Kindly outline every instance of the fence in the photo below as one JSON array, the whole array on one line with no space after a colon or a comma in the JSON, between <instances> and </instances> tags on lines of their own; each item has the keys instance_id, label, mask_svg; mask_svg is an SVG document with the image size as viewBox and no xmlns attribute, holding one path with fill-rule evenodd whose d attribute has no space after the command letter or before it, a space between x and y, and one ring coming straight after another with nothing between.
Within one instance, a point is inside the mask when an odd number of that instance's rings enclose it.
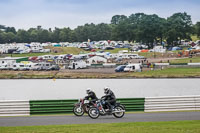
<instances>
[{"instance_id":1,"label":"fence","mask_svg":"<svg viewBox=\"0 0 200 133\"><path fill-rule=\"evenodd\" d=\"M63 113L72 113L74 103L75 103L79 100L35 100L33 101L34 100L30 101L30 114L46 114Z\"/></svg>"},{"instance_id":2,"label":"fence","mask_svg":"<svg viewBox=\"0 0 200 133\"><path fill-rule=\"evenodd\" d=\"M1 99L0 104L0 116L25 116L30 115L30 110L29 101L16 101L12 100L2 101Z\"/></svg>"},{"instance_id":3,"label":"fence","mask_svg":"<svg viewBox=\"0 0 200 133\"><path fill-rule=\"evenodd\" d=\"M123 105L124 105L127 112L129 111L133 112L138 111L150 112L161 111L172 111L193 110L200 110L200 95L196 95L198 96L183 96L163 97L156 97L136 98L124 98L116 99ZM73 108L74 104L79 101L76 99L72 99L70 100L41 100L21 101L0 101L0 116L19 116L23 115L24 116L28 115L43 114L49 114L68 113L72 113Z\"/></svg>"},{"instance_id":4,"label":"fence","mask_svg":"<svg viewBox=\"0 0 200 133\"><path fill-rule=\"evenodd\" d=\"M145 100L145 112L149 112L162 111L173 111L190 110L200 110L200 96L176 96L172 97L146 97Z\"/></svg>"},{"instance_id":5,"label":"fence","mask_svg":"<svg viewBox=\"0 0 200 133\"><path fill-rule=\"evenodd\" d=\"M79 101L75 99L72 100L40 100L30 101L30 113L31 115L36 114L44 114L67 113L72 113L73 108L75 103ZM144 98L121 98L116 100L121 102L120 103L124 105L126 109L126 111L144 111Z\"/></svg>"},{"instance_id":6,"label":"fence","mask_svg":"<svg viewBox=\"0 0 200 133\"><path fill-rule=\"evenodd\" d=\"M144 111L144 106L145 98L120 98L122 99L117 99L118 102L119 100L121 104L125 106L126 111Z\"/></svg>"}]
</instances>

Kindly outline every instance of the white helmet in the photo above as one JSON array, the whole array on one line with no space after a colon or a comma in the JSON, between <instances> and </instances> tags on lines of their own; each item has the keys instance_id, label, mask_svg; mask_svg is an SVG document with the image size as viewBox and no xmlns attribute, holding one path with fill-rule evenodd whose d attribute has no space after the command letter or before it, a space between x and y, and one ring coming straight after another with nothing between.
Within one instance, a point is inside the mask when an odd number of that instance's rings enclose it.
<instances>
[{"instance_id":1,"label":"white helmet","mask_svg":"<svg viewBox=\"0 0 200 133\"><path fill-rule=\"evenodd\" d=\"M110 89L110 88L106 86L105 88L104 86L104 93L107 94Z\"/></svg>"},{"instance_id":2,"label":"white helmet","mask_svg":"<svg viewBox=\"0 0 200 133\"><path fill-rule=\"evenodd\" d=\"M88 94L91 92L91 88L87 88L86 91L87 95Z\"/></svg>"}]
</instances>

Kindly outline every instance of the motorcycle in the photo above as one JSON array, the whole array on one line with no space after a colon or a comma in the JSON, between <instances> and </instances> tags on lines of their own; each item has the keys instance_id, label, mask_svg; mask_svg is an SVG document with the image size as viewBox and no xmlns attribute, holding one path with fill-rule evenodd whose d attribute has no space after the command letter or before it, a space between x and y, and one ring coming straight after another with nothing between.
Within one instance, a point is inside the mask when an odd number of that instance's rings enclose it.
<instances>
[{"instance_id":1,"label":"motorcycle","mask_svg":"<svg viewBox=\"0 0 200 133\"><path fill-rule=\"evenodd\" d=\"M89 100L81 99L80 98L77 104L76 102L73 108L73 113L77 116L82 116L85 114L83 113L88 113L89 108L93 106L92 102L91 104Z\"/></svg>"},{"instance_id":2,"label":"motorcycle","mask_svg":"<svg viewBox=\"0 0 200 133\"><path fill-rule=\"evenodd\" d=\"M89 108L88 114L90 118L95 119L99 117L100 115L103 116L108 115L112 115L117 118L121 118L123 117L125 113L125 109L124 106L119 103L120 102L115 103L114 107L113 105L112 113L109 109L105 104L105 101L102 99L98 100L97 99L95 106Z\"/></svg>"}]
</instances>

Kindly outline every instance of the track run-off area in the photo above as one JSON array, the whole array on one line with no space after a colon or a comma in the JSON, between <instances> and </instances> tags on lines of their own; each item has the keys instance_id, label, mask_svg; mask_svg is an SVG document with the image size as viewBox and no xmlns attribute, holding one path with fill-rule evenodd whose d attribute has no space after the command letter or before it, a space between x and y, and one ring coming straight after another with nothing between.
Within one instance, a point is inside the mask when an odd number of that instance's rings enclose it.
<instances>
[{"instance_id":1,"label":"track run-off area","mask_svg":"<svg viewBox=\"0 0 200 133\"><path fill-rule=\"evenodd\" d=\"M122 118L115 118L111 115L112 116L101 116L97 119L91 119L89 116L85 115L81 117L79 117L72 115L57 115L39 116L31 116L11 117L0 117L0 127L9 126L28 126L47 125L56 125L75 124L83 124L102 123L113 123L132 122L145 122L164 121L171 121L190 120L200 120L200 111L197 111L193 112L166 112L146 113L126 113L124 117Z\"/></svg>"}]
</instances>

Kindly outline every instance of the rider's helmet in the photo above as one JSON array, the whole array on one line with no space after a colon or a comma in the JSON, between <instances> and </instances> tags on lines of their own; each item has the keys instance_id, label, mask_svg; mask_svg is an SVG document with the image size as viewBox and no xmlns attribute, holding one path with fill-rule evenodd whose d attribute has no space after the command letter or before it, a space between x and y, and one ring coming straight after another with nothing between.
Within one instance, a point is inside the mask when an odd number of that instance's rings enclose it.
<instances>
[{"instance_id":1,"label":"rider's helmet","mask_svg":"<svg viewBox=\"0 0 200 133\"><path fill-rule=\"evenodd\" d=\"M86 91L87 95L88 94L91 92L91 88L87 88Z\"/></svg>"},{"instance_id":2,"label":"rider's helmet","mask_svg":"<svg viewBox=\"0 0 200 133\"><path fill-rule=\"evenodd\" d=\"M110 88L106 86L105 88L104 86L104 93L107 94L110 89Z\"/></svg>"}]
</instances>

